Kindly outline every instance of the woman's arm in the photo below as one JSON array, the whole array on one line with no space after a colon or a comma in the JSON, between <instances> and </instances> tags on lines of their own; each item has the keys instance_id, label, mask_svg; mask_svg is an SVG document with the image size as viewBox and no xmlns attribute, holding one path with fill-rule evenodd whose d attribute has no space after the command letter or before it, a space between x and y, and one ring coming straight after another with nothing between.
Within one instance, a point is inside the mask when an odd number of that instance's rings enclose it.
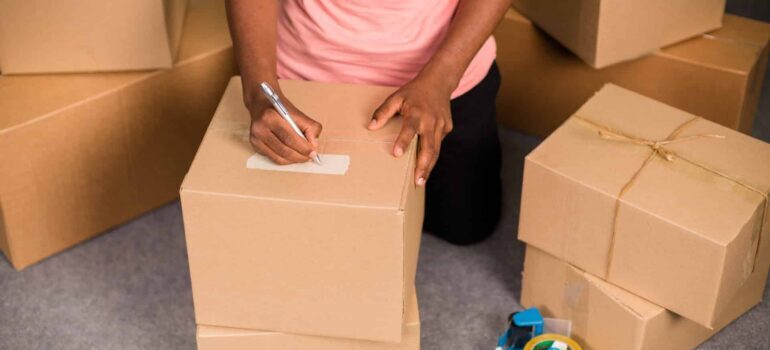
<instances>
[{"instance_id":1,"label":"woman's arm","mask_svg":"<svg viewBox=\"0 0 770 350\"><path fill-rule=\"evenodd\" d=\"M280 164L286 164L307 161L316 155L316 140L321 131L321 125L308 117L291 104L283 95L277 82L276 63L277 20L279 8L279 0L227 0L226 5L230 32L233 40L235 56L242 78L244 102L251 114L250 141L254 150ZM259 86L262 81L269 83L281 97L292 116L309 141L304 140L292 131L289 124L285 122L262 94Z\"/></svg>"},{"instance_id":2,"label":"woman's arm","mask_svg":"<svg viewBox=\"0 0 770 350\"><path fill-rule=\"evenodd\" d=\"M400 115L404 118L403 127L394 144L393 154L400 157L415 135L419 135L419 151L415 173L415 184L424 185L438 157L442 140L452 129L452 120L449 106L451 94L457 87L466 69L483 44L490 36L510 5L511 0L460 0L455 14L446 36L436 52L423 68L416 78L391 95L375 112L369 128L375 130L385 125L393 116Z\"/></svg>"}]
</instances>

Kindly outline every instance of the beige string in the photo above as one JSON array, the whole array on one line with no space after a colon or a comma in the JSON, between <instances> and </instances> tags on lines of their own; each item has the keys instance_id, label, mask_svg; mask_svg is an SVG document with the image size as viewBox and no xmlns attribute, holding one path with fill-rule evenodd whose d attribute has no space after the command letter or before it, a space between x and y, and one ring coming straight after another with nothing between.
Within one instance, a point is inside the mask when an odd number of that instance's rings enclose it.
<instances>
[{"instance_id":1,"label":"beige string","mask_svg":"<svg viewBox=\"0 0 770 350\"><path fill-rule=\"evenodd\" d=\"M610 240L607 268L607 275L609 276L614 258L617 224L621 199L636 181L642 171L653 158L659 156L668 161L678 158L713 174L722 177L762 196L763 200L763 208L760 220L757 242L757 247L754 252L752 273L756 267L758 253L761 243L761 239L764 223L768 210L768 194L729 175L705 165L683 157L670 150L663 148L664 146L677 143L690 141L701 138L712 138L725 139L724 135L710 134L700 134L684 137L678 137L686 127L701 117L695 117L681 124L665 139L661 141L656 141L635 137L613 129L580 116L573 116L577 119L589 124L598 129L598 134L603 139L640 145L649 147L652 151L642 164L620 190L615 201L614 212L612 220L612 230Z\"/></svg>"}]
</instances>

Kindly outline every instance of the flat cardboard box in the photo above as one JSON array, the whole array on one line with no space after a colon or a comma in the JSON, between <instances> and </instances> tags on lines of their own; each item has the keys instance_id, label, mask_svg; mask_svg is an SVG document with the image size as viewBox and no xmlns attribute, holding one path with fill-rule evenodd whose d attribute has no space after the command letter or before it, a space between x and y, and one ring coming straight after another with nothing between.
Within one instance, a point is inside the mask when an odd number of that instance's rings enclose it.
<instances>
[{"instance_id":1,"label":"flat cardboard box","mask_svg":"<svg viewBox=\"0 0 770 350\"><path fill-rule=\"evenodd\" d=\"M420 320L416 294L414 292L407 305L402 341L398 343L372 341L299 335L275 332L249 330L199 325L197 327L197 340L198 350L247 350L270 349L295 350L420 350Z\"/></svg>"},{"instance_id":2,"label":"flat cardboard box","mask_svg":"<svg viewBox=\"0 0 770 350\"><path fill-rule=\"evenodd\" d=\"M12 76L0 76L0 211L0 248L15 268L21 269L176 198L179 187L229 78L236 72L223 4L216 0L192 0L180 49L180 61L173 69L148 73Z\"/></svg>"},{"instance_id":3,"label":"flat cardboard box","mask_svg":"<svg viewBox=\"0 0 770 350\"><path fill-rule=\"evenodd\" d=\"M318 144L323 166L311 163L281 167L265 161L273 169L249 169L246 163L254 153L248 141L250 115L243 103L241 80L236 76L231 81L182 186L181 196L197 324L272 331L298 334L393 342L401 341L405 302L414 283L423 218L424 188L414 186L415 141L401 158L391 156L392 142L400 129L400 119L394 120L381 131L373 132L365 129L373 111L395 89L390 87L281 80L281 88L291 102L325 127ZM349 165L343 174L316 173L335 167L330 158L349 156Z\"/></svg>"},{"instance_id":4,"label":"flat cardboard box","mask_svg":"<svg viewBox=\"0 0 770 350\"><path fill-rule=\"evenodd\" d=\"M513 6L530 18L540 27L594 68L601 68L617 63L641 57L651 53L662 47L693 37L720 27L725 7L725 0L513 0Z\"/></svg>"},{"instance_id":5,"label":"flat cardboard box","mask_svg":"<svg viewBox=\"0 0 770 350\"><path fill-rule=\"evenodd\" d=\"M545 316L572 320L572 337L586 350L609 350L616 349L639 350L672 350L693 349L761 301L770 265L766 264L754 273L730 302L712 330L700 325L602 280L536 248L529 246L526 252L522 285L521 304L527 307L538 307Z\"/></svg>"},{"instance_id":6,"label":"flat cardboard box","mask_svg":"<svg viewBox=\"0 0 770 350\"><path fill-rule=\"evenodd\" d=\"M117 71L171 68L177 56L188 0L180 0L0 0L0 58L4 74Z\"/></svg>"},{"instance_id":7,"label":"flat cardboard box","mask_svg":"<svg viewBox=\"0 0 770 350\"><path fill-rule=\"evenodd\" d=\"M519 232L520 239L616 285L707 327L713 327L719 316L758 266L757 254L759 242L770 240L766 198L770 185L770 145L735 131L616 86L608 84L548 138L526 157Z\"/></svg>"},{"instance_id":8,"label":"flat cardboard box","mask_svg":"<svg viewBox=\"0 0 770 350\"><path fill-rule=\"evenodd\" d=\"M498 120L506 126L542 137L548 136L598 90L606 83L612 83L745 133L751 134L767 64L770 24L732 15L725 15L721 29L666 48L639 59L596 70L587 66L574 55L534 26L530 20L511 8L494 33L498 44L497 62L503 78L497 102Z\"/></svg>"}]
</instances>

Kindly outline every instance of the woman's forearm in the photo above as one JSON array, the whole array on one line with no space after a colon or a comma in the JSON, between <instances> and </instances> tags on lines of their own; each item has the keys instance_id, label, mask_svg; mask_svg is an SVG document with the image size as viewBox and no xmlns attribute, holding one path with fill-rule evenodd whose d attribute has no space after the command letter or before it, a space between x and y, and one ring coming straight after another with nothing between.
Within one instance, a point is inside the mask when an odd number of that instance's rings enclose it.
<instances>
[{"instance_id":1,"label":"woman's forearm","mask_svg":"<svg viewBox=\"0 0 770 350\"><path fill-rule=\"evenodd\" d=\"M248 105L261 96L258 85L261 81L266 81L278 90L276 67L276 43L277 19L279 7L278 0L227 0L226 4L231 36L234 44L235 58L243 80L245 101Z\"/></svg>"},{"instance_id":2,"label":"woman's forearm","mask_svg":"<svg viewBox=\"0 0 770 350\"><path fill-rule=\"evenodd\" d=\"M429 61L423 68L418 77L431 79L439 83L440 87L448 89L450 93L457 87L463 74L478 51L492 33L510 5L511 0L460 0L454 17L448 31L439 48Z\"/></svg>"}]
</instances>

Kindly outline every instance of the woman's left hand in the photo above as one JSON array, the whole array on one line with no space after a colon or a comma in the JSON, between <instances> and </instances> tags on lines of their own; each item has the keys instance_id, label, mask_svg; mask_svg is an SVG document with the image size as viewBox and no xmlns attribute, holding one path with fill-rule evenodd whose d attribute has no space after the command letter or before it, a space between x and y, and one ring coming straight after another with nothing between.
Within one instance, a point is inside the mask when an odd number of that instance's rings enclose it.
<instances>
[{"instance_id":1,"label":"woman's left hand","mask_svg":"<svg viewBox=\"0 0 770 350\"><path fill-rule=\"evenodd\" d=\"M394 156L398 157L402 155L411 142L415 135L418 135L418 153L415 171L415 183L419 186L424 186L439 156L442 140L453 128L450 106L450 101L452 90L449 86L428 78L422 78L418 76L387 98L375 112L368 128L372 130L380 129L394 116L403 116L403 123L402 128L394 143L393 152Z\"/></svg>"}]
</instances>

